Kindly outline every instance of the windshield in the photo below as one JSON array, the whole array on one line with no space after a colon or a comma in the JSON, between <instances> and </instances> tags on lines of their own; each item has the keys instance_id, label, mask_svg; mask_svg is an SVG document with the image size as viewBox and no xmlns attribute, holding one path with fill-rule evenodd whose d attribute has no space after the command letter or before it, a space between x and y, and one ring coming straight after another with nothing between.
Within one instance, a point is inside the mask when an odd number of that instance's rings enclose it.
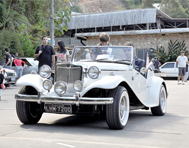
<instances>
[{"instance_id":1,"label":"windshield","mask_svg":"<svg viewBox=\"0 0 189 148\"><path fill-rule=\"evenodd\" d=\"M75 47L72 59L73 62L84 61L102 61L122 61L131 62L133 59L133 47L129 46L122 46L118 47L112 46L96 46L94 47L90 46L90 47L85 46L83 47Z\"/></svg>"},{"instance_id":2,"label":"windshield","mask_svg":"<svg viewBox=\"0 0 189 148\"><path fill-rule=\"evenodd\" d=\"M36 67L38 67L38 65L39 61L32 59L27 60L32 64L30 65L32 65Z\"/></svg>"}]
</instances>

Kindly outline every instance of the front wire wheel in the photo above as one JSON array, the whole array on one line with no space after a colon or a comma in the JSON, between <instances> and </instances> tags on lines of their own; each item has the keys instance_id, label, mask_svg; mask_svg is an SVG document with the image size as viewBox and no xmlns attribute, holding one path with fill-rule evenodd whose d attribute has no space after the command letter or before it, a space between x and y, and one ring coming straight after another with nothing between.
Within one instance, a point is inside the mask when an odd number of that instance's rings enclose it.
<instances>
[{"instance_id":1,"label":"front wire wheel","mask_svg":"<svg viewBox=\"0 0 189 148\"><path fill-rule=\"evenodd\" d=\"M158 116L162 116L166 113L167 105L167 96L166 91L164 85L162 85L160 90L159 97L159 106L151 108L151 110L152 114Z\"/></svg>"},{"instance_id":2,"label":"front wire wheel","mask_svg":"<svg viewBox=\"0 0 189 148\"><path fill-rule=\"evenodd\" d=\"M122 86L118 86L118 87L110 91L109 96L114 98L114 100L113 104L107 105L106 108L106 121L110 129L121 129L125 127L127 123L129 115L129 106L130 108L129 100L129 96L127 90Z\"/></svg>"}]
</instances>

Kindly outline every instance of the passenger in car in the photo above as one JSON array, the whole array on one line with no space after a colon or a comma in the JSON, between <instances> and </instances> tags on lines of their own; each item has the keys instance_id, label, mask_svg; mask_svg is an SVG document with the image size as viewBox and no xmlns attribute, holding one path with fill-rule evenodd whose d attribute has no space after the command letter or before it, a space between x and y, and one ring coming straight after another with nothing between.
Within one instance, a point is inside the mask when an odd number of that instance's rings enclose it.
<instances>
[{"instance_id":1,"label":"passenger in car","mask_svg":"<svg viewBox=\"0 0 189 148\"><path fill-rule=\"evenodd\" d=\"M131 48L124 48L123 50L126 57L125 60L130 61L131 61Z\"/></svg>"},{"instance_id":2,"label":"passenger in car","mask_svg":"<svg viewBox=\"0 0 189 148\"><path fill-rule=\"evenodd\" d=\"M135 68L137 71L140 71L141 68L144 67L144 64L145 63L143 59L137 57L135 57ZM126 42L124 45L124 46L132 46L134 48L134 45L131 42ZM130 54L129 53L127 53L127 56L129 56L130 55L131 56L131 53ZM125 53L126 54L126 52ZM131 59L131 57L130 58ZM135 50L135 49L134 49ZM135 52L135 51L134 51ZM129 54L129 55L128 55ZM128 57L129 58L129 57ZM127 60L127 59L126 60Z\"/></svg>"}]
</instances>

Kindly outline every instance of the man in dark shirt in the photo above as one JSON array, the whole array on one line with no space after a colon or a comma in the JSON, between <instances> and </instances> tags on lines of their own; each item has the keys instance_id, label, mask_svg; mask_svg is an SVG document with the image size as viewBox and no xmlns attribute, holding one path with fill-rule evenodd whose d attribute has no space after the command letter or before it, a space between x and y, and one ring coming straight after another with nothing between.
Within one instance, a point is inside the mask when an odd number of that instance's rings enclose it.
<instances>
[{"instance_id":1,"label":"man in dark shirt","mask_svg":"<svg viewBox=\"0 0 189 148\"><path fill-rule=\"evenodd\" d=\"M6 57L6 61L4 66L2 67L9 69L11 69L12 59L12 58L9 52L9 48L5 48Z\"/></svg>"},{"instance_id":2,"label":"man in dark shirt","mask_svg":"<svg viewBox=\"0 0 189 148\"><path fill-rule=\"evenodd\" d=\"M53 47L47 44L48 41L47 36L43 36L42 39L41 37L43 45L38 46L36 50L34 55L37 59L38 56L39 60L38 58L39 62L38 69L43 65L47 65L51 67L53 71L55 68L55 52Z\"/></svg>"}]
</instances>

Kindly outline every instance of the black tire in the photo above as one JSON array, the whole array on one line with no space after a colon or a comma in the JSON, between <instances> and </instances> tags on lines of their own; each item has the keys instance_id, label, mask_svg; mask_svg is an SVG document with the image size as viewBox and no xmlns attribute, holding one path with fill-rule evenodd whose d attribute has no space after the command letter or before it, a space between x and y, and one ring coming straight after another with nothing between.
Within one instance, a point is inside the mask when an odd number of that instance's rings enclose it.
<instances>
[{"instance_id":1,"label":"black tire","mask_svg":"<svg viewBox=\"0 0 189 148\"><path fill-rule=\"evenodd\" d=\"M122 86L118 86L118 87L110 91L109 96L114 98L114 100L113 104L107 105L106 108L106 121L110 129L123 129L126 125L128 120L129 114L129 106L130 108L129 100L129 96L127 90Z\"/></svg>"},{"instance_id":2,"label":"black tire","mask_svg":"<svg viewBox=\"0 0 189 148\"><path fill-rule=\"evenodd\" d=\"M16 109L17 115L20 121L25 124L36 124L40 119L43 113L42 109L42 105L35 102L30 102L20 101L16 101Z\"/></svg>"},{"instance_id":3,"label":"black tire","mask_svg":"<svg viewBox=\"0 0 189 148\"><path fill-rule=\"evenodd\" d=\"M164 86L162 85L160 90L159 97L159 106L155 107L152 107L151 110L152 114L156 116L162 116L166 113L167 105L167 101L166 103L167 96L166 91Z\"/></svg>"}]
</instances>

